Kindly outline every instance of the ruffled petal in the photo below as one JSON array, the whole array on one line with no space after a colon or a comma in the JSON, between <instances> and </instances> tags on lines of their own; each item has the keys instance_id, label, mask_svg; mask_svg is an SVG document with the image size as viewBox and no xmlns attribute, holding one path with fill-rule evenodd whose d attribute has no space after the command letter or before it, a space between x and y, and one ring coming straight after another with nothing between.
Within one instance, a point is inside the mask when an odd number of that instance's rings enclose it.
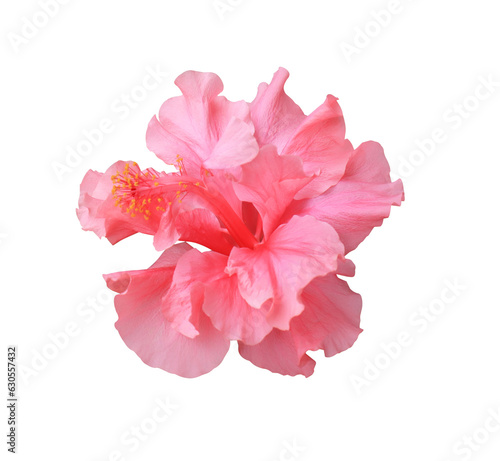
<instances>
[{"instance_id":1,"label":"ruffled petal","mask_svg":"<svg viewBox=\"0 0 500 461\"><path fill-rule=\"evenodd\" d=\"M257 366L285 375L292 375L302 374L307 377L312 374L315 363L305 352L323 349L326 357L330 357L351 347L362 330L359 326L361 307L361 296L351 291L346 282L339 279L335 274L331 273L325 276L314 279L304 290L301 296L305 306L304 311L290 322L290 331L284 331L275 329L259 344L251 346L239 343L239 351L242 356Z\"/></svg>"},{"instance_id":2,"label":"ruffled petal","mask_svg":"<svg viewBox=\"0 0 500 461\"><path fill-rule=\"evenodd\" d=\"M239 340L246 344L252 345L256 344L263 340L268 333L272 330L272 326L268 323L267 319L266 310L252 307L244 300L239 291L237 276L226 276L205 287L205 298L203 306L203 310L210 318L214 326L222 332L228 339L235 340ZM225 267L221 267L222 272Z\"/></svg>"},{"instance_id":3,"label":"ruffled petal","mask_svg":"<svg viewBox=\"0 0 500 461\"><path fill-rule=\"evenodd\" d=\"M298 191L313 179L307 176L304 172L301 158L294 156L279 156L275 146L268 145L260 150L259 155L252 162L242 166L242 172L241 179L233 184L236 194L240 200L252 203L258 211L263 221L264 236L268 238L279 223L284 211L291 202Z\"/></svg>"},{"instance_id":4,"label":"ruffled petal","mask_svg":"<svg viewBox=\"0 0 500 461\"><path fill-rule=\"evenodd\" d=\"M194 249L184 255L178 262L173 278L172 286L164 297L162 310L166 318L170 321L176 330L190 337L198 336L197 317L192 314L202 306L203 311L209 316L213 325L228 339L240 340L249 344L255 344L259 342L273 329L266 321L266 312L249 306L239 293L237 277L228 275L224 272L227 262L227 256L213 252L202 252Z\"/></svg>"},{"instance_id":5,"label":"ruffled petal","mask_svg":"<svg viewBox=\"0 0 500 461\"><path fill-rule=\"evenodd\" d=\"M313 374L314 369L316 362L306 354L298 359L297 353L293 339L289 331L283 331L275 329L261 341L258 345L247 345L239 342L239 352L241 356L255 365L279 374L295 376L300 374L308 377Z\"/></svg>"},{"instance_id":6,"label":"ruffled petal","mask_svg":"<svg viewBox=\"0 0 500 461\"><path fill-rule=\"evenodd\" d=\"M253 127L250 117L249 106L245 101L231 102L224 97L217 95L223 90L223 84L219 77L212 73L188 71L180 75L175 82L182 92L182 96L169 99L160 108L159 115L150 121L146 135L147 147L168 164L178 164L180 156L182 158L183 166L190 176L199 176L201 168L223 169L238 166L251 160L258 154L258 147L253 135Z\"/></svg>"},{"instance_id":7,"label":"ruffled petal","mask_svg":"<svg viewBox=\"0 0 500 461\"><path fill-rule=\"evenodd\" d=\"M252 249L244 248L234 248L230 255L226 271L230 275L237 274L240 293L251 306L261 308L268 300L272 300L266 320L274 327L284 330L288 329L291 319L302 312L303 306L300 296L303 289L316 277L324 275L337 269L337 260L343 258L344 248L333 228L310 216L299 217L295 216L289 222L278 227L268 240Z\"/></svg>"},{"instance_id":8,"label":"ruffled petal","mask_svg":"<svg viewBox=\"0 0 500 461\"><path fill-rule=\"evenodd\" d=\"M199 208L179 213L176 220L176 227L179 234L179 240L187 241L199 244L219 253L229 255L234 245L234 241L225 229L221 228L220 223L212 212Z\"/></svg>"},{"instance_id":9,"label":"ruffled petal","mask_svg":"<svg viewBox=\"0 0 500 461\"><path fill-rule=\"evenodd\" d=\"M353 155L353 147L349 141L345 139L345 124L341 109L335 97L328 95L325 102L305 119L293 135L283 150L282 155L297 155L303 160L305 173L317 175L312 181L297 194L297 199L314 197L320 194L339 181L344 174L348 160Z\"/></svg>"},{"instance_id":10,"label":"ruffled petal","mask_svg":"<svg viewBox=\"0 0 500 461\"><path fill-rule=\"evenodd\" d=\"M298 215L311 215L322 221L329 223L338 233L347 253L355 249L369 234L373 228L382 224L384 218L389 216L391 206L395 205L399 206L404 198L402 181L390 182L389 166L381 146L375 142L367 142L360 145L349 162L344 176L339 183L320 196L314 198L293 203L287 212L287 216Z\"/></svg>"},{"instance_id":11,"label":"ruffled petal","mask_svg":"<svg viewBox=\"0 0 500 461\"><path fill-rule=\"evenodd\" d=\"M229 348L229 342L213 326L208 318L203 312L199 312L197 325L199 333L193 340L175 330L161 313L161 299L170 286L175 266L179 258L191 248L188 244L179 244L166 251L154 266L147 270L123 272L106 275L105 278L109 288L119 293L115 298L115 306L119 317L116 323L116 327L125 343L149 366L157 367L184 377L195 377L207 373L220 364Z\"/></svg>"},{"instance_id":12,"label":"ruffled petal","mask_svg":"<svg viewBox=\"0 0 500 461\"><path fill-rule=\"evenodd\" d=\"M257 96L251 104L251 115L253 123L255 127L255 136L260 146L274 144L281 153L291 137L304 119L305 115L297 104L285 93L284 88L285 83L289 76L288 70L280 67L274 75L270 84L262 83L259 86Z\"/></svg>"},{"instance_id":13,"label":"ruffled petal","mask_svg":"<svg viewBox=\"0 0 500 461\"><path fill-rule=\"evenodd\" d=\"M304 290L301 297L305 307L303 313L291 320L290 330L297 350L299 358L307 351L324 350L325 356L330 357L347 349L352 346L361 332L360 323L360 318L362 303L361 296L351 290L346 282L338 278L333 272L325 276L314 279Z\"/></svg>"},{"instance_id":14,"label":"ruffled petal","mask_svg":"<svg viewBox=\"0 0 500 461\"><path fill-rule=\"evenodd\" d=\"M141 216L133 217L129 214L123 213L119 207L115 206L115 200L112 194L113 185L112 176L123 171L127 162L121 161L114 163L104 174L89 169L82 182L77 215L84 230L93 231L100 238L105 237L113 244L138 232L149 234L154 234L158 227L158 220L146 220Z\"/></svg>"}]
</instances>

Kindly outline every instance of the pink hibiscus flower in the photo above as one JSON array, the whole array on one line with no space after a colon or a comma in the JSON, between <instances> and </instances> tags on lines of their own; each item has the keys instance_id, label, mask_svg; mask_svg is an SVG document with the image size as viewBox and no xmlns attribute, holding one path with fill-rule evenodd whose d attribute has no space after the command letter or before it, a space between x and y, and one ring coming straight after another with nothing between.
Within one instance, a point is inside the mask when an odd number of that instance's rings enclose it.
<instances>
[{"instance_id":1,"label":"pink hibiscus flower","mask_svg":"<svg viewBox=\"0 0 500 461\"><path fill-rule=\"evenodd\" d=\"M155 248L164 252L149 269L104 275L109 288L118 293L114 301L118 315L117 328L125 343L147 364L189 378L209 372L223 360L232 339L238 341L241 356L260 367L286 375L311 375L316 364L306 353L321 349L328 357L350 348L360 333L361 298L340 277L354 275L354 264L344 257L389 215L391 205L399 205L403 197L402 181L390 182L389 166L379 143L367 142L354 149L345 136L344 120L336 98L329 95L321 106L308 116L283 92L289 72L280 68L269 85L261 84L254 102L231 102L219 95L224 87L216 74L188 71L175 80L183 95L167 100L149 124L146 137L148 148L166 163L177 167L175 174L140 168L135 162L117 162L104 173L89 171L82 182L78 213L82 227L108 239L113 244L137 232L153 235ZM202 252L185 242L200 244L209 250Z\"/></svg>"}]
</instances>

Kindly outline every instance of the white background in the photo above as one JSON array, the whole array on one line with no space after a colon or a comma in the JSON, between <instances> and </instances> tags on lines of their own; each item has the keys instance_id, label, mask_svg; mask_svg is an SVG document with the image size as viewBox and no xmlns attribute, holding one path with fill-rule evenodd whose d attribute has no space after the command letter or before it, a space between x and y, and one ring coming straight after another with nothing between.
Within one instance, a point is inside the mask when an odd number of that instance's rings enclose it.
<instances>
[{"instance_id":1,"label":"white background","mask_svg":"<svg viewBox=\"0 0 500 461\"><path fill-rule=\"evenodd\" d=\"M500 412L499 251L499 131L500 85L486 89L480 79L500 82L498 1L404 0L382 27L373 24L376 13L394 6L389 0L285 1L243 0L218 13L211 0L70 1L34 30L25 21L45 21L40 2L31 1L4 2L1 16L1 153L2 157L0 233L2 344L19 346L18 460L87 460L286 460L496 460L500 455L500 429L490 416ZM209 374L190 381L147 366L125 346L114 327L116 315L101 274L120 270L146 268L158 257L148 236L136 236L115 246L81 230L75 213L80 183L87 169L104 170L116 160L136 160L140 165L161 168L161 162L146 149L144 137L148 121L164 100L179 93L172 80L187 69L215 72L223 79L227 98L253 100L259 82L268 81L280 65L292 73L286 91L309 114L330 92L341 99L349 139L356 145L372 139L383 144L395 178L403 177L407 201L351 255L358 269L349 285L363 296L362 333L352 349L329 360L313 352L317 365L313 377L285 377L254 367L232 348L222 364ZM53 162L65 164L67 151L85 139L84 131L97 128L107 118L114 130L58 180ZM144 93L137 89L152 67L165 73L157 87ZM415 144L431 136L439 128L441 141L425 156ZM132 93L143 98L127 113L119 97ZM169 399L173 408L160 424L150 417L164 415L156 400ZM392 359L383 348L406 333L411 339L402 347L392 346ZM455 296L446 291L447 284L457 285ZM74 336L62 340L68 327ZM2 417L2 435L8 430ZM132 432L138 426L142 440Z\"/></svg>"}]
</instances>

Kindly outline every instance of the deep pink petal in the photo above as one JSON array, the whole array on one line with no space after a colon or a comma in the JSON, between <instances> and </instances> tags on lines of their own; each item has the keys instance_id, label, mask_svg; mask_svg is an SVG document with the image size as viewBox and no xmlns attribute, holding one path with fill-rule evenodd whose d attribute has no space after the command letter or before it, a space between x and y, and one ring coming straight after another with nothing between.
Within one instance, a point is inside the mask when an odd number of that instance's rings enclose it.
<instances>
[{"instance_id":1,"label":"deep pink petal","mask_svg":"<svg viewBox=\"0 0 500 461\"><path fill-rule=\"evenodd\" d=\"M244 248L234 248L230 255L226 272L231 275L238 274L240 294L252 307L260 308L267 300L272 300L267 317L268 322L274 327L284 330L288 329L290 320L302 312L304 306L299 296L306 285L314 278L336 270L338 258L343 258L343 247L336 233L332 227L310 216L299 217L295 215L289 222L278 227L268 240L252 249Z\"/></svg>"},{"instance_id":2,"label":"deep pink petal","mask_svg":"<svg viewBox=\"0 0 500 461\"><path fill-rule=\"evenodd\" d=\"M190 249L188 244L179 244L166 251L153 267L148 270L124 272L106 275L105 278L110 288L120 294L115 297L115 305L119 317L116 327L125 343L147 364L184 377L194 377L207 373L220 364L229 347L229 342L214 328L206 315L200 311L197 324L199 333L193 340L177 332L161 313L161 299L170 286L175 265L179 257Z\"/></svg>"},{"instance_id":3,"label":"deep pink petal","mask_svg":"<svg viewBox=\"0 0 500 461\"><path fill-rule=\"evenodd\" d=\"M307 200L296 202L287 211L287 215L310 215L328 223L336 229L348 253L357 247L371 231L375 227L381 225L384 218L389 216L391 206L400 204L404 197L402 182L398 180L390 183L389 167L381 146L374 142L368 142L360 145L356 150L354 155L348 164L345 175L339 183L320 196Z\"/></svg>"},{"instance_id":4,"label":"deep pink petal","mask_svg":"<svg viewBox=\"0 0 500 461\"><path fill-rule=\"evenodd\" d=\"M177 164L178 156L182 157L184 167L188 174L193 176L200 175L200 168L228 168L248 162L257 155L258 147L253 135L253 127L250 117L249 106L245 101L232 102L218 95L223 89L222 80L215 74L189 71L180 75L175 82L182 92L182 96L169 99L160 107L159 116L150 121L146 135L147 147L168 164ZM222 156L227 156L224 163Z\"/></svg>"},{"instance_id":5,"label":"deep pink petal","mask_svg":"<svg viewBox=\"0 0 500 461\"><path fill-rule=\"evenodd\" d=\"M216 252L228 255L234 245L234 242L226 230L221 228L220 224L214 214L204 209L197 208L193 210L179 213L176 220L176 228L179 234L179 240L183 240L188 241L202 245Z\"/></svg>"},{"instance_id":6,"label":"deep pink petal","mask_svg":"<svg viewBox=\"0 0 500 461\"><path fill-rule=\"evenodd\" d=\"M289 76L288 71L283 68L280 68L274 75L270 84L263 83L259 85L258 93L255 99L251 104L251 115L253 123L255 127L255 137L261 146L272 144L276 146L279 153L283 150L288 141L304 119L305 115L300 108L284 91L284 85Z\"/></svg>"},{"instance_id":7,"label":"deep pink petal","mask_svg":"<svg viewBox=\"0 0 500 461\"><path fill-rule=\"evenodd\" d=\"M263 221L264 236L268 237L279 223L285 209L290 204L297 192L312 180L304 172L301 158L294 156L278 156L275 146L268 145L262 148L254 161L242 166L242 172L241 179L233 184L234 189L240 200L252 203L258 211Z\"/></svg>"}]
</instances>

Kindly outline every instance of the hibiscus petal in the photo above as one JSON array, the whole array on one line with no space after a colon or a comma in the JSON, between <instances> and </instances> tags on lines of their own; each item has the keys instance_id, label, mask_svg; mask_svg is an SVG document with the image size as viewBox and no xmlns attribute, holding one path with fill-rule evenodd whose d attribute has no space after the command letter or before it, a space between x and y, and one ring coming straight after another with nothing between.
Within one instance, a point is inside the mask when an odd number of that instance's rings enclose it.
<instances>
[{"instance_id":1,"label":"hibiscus petal","mask_svg":"<svg viewBox=\"0 0 500 461\"><path fill-rule=\"evenodd\" d=\"M242 166L242 172L241 179L233 184L236 194L240 200L253 203L262 218L263 224L264 236L268 237L279 223L285 209L291 202L298 191L311 181L311 177L306 176L303 169L302 160L295 156L278 156L275 146L268 145L262 148L254 161Z\"/></svg>"},{"instance_id":2,"label":"hibiscus petal","mask_svg":"<svg viewBox=\"0 0 500 461\"><path fill-rule=\"evenodd\" d=\"M284 331L275 329L258 344L253 346L239 343L239 351L241 356L258 366L280 374L291 375L303 374L307 377L313 373L315 363L305 352L324 349L325 356L330 357L351 347L362 330L359 326L361 307L361 296L351 291L346 282L339 279L335 274L331 273L325 276L314 279L304 290L301 296L305 306L304 311L298 316L293 318L290 323L290 331Z\"/></svg>"},{"instance_id":3,"label":"hibiscus petal","mask_svg":"<svg viewBox=\"0 0 500 461\"><path fill-rule=\"evenodd\" d=\"M244 248L234 248L230 255L226 271L229 275L238 274L240 294L252 307L260 308L267 300L272 299L272 303L266 320L274 327L284 330L289 328L290 319L302 312L303 304L299 297L303 289L314 278L336 270L338 257L343 258L343 246L332 227L310 216L299 217L295 215L289 222L278 227L268 240L252 249Z\"/></svg>"},{"instance_id":4,"label":"hibiscus petal","mask_svg":"<svg viewBox=\"0 0 500 461\"><path fill-rule=\"evenodd\" d=\"M165 295L162 309L165 316L172 324L176 330L190 337L195 337L198 333L197 317L192 314L202 306L203 311L209 316L213 325L229 339L241 340L249 344L255 344L262 340L273 328L266 322L266 312L252 307L246 303L239 293L237 277L228 275L224 272L227 262L227 256L213 252L202 252L194 249L181 257L176 267L171 288Z\"/></svg>"},{"instance_id":5,"label":"hibiscus petal","mask_svg":"<svg viewBox=\"0 0 500 461\"><path fill-rule=\"evenodd\" d=\"M330 224L338 233L347 253L355 249L369 234L373 228L382 224L384 218L389 216L391 206L400 204L404 197L402 182L398 180L390 183L389 167L382 148L377 142L367 142L362 144L357 148L346 169L346 173L339 183L318 197L293 203L286 215L310 215Z\"/></svg>"},{"instance_id":6,"label":"hibiscus petal","mask_svg":"<svg viewBox=\"0 0 500 461\"><path fill-rule=\"evenodd\" d=\"M179 211L179 206L174 202L172 205L167 207L165 212L161 215L159 226L157 231L154 235L153 244L156 250L161 251L171 247L173 245L179 240L179 233L176 227L176 221Z\"/></svg>"},{"instance_id":7,"label":"hibiscus petal","mask_svg":"<svg viewBox=\"0 0 500 461\"><path fill-rule=\"evenodd\" d=\"M301 374L308 377L314 373L315 361L305 353L299 360L293 339L289 331L282 331L274 329L271 333L264 338L258 345L247 345L239 342L239 352L241 356L260 368L264 368L276 373L294 376Z\"/></svg>"},{"instance_id":8,"label":"hibiscus petal","mask_svg":"<svg viewBox=\"0 0 500 461\"><path fill-rule=\"evenodd\" d=\"M123 171L127 162L120 161L113 164L104 174L89 169L82 182L77 215L84 230L92 231L101 238L105 237L113 244L138 232L149 234L155 234L158 224L155 220L146 221L140 216L133 218L129 215L122 212L119 207L115 206L115 201L112 194L113 183L111 177L115 174Z\"/></svg>"},{"instance_id":9,"label":"hibiscus petal","mask_svg":"<svg viewBox=\"0 0 500 461\"><path fill-rule=\"evenodd\" d=\"M252 345L260 342L272 330L272 326L268 323L266 313L264 309L257 309L251 306L244 300L239 291L237 276L226 276L205 287L205 298L203 306L203 310L210 318L214 326L218 329L230 340L239 340L246 344ZM220 269L222 272L225 268L225 264Z\"/></svg>"},{"instance_id":10,"label":"hibiscus petal","mask_svg":"<svg viewBox=\"0 0 500 461\"><path fill-rule=\"evenodd\" d=\"M335 274L331 273L325 276L314 279L302 292L302 300L305 306L303 313L291 320L290 330L296 346L298 356L301 357L306 351L323 349L326 357L330 357L347 349L353 345L362 330L359 326L362 303L361 296L351 290L346 282L340 279Z\"/></svg>"},{"instance_id":11,"label":"hibiscus petal","mask_svg":"<svg viewBox=\"0 0 500 461\"><path fill-rule=\"evenodd\" d=\"M224 97L217 96L223 89L222 80L215 74L189 71L180 75L175 82L182 92L182 96L169 99L160 108L159 117L153 117L149 124L146 136L147 147L168 164L177 164L178 156L182 157L183 165L189 175L198 175L201 168L229 168L249 161L258 153L257 145L253 137L253 129L248 105L245 101L231 102ZM224 136L225 129L230 131ZM225 165L221 156L225 156Z\"/></svg>"},{"instance_id":12,"label":"hibiscus petal","mask_svg":"<svg viewBox=\"0 0 500 461\"><path fill-rule=\"evenodd\" d=\"M212 250L222 254L229 255L234 243L226 230L222 229L219 222L213 213L203 209L194 209L194 210L183 212L178 215L176 221L176 225L179 235L179 240L183 240L188 241L202 245Z\"/></svg>"},{"instance_id":13,"label":"hibiscus petal","mask_svg":"<svg viewBox=\"0 0 500 461\"><path fill-rule=\"evenodd\" d=\"M282 155L296 155L301 157L304 163L304 169L307 174L316 174L314 180L297 194L297 199L313 197L320 194L339 181L344 174L347 163L353 152L353 148L350 142L345 139L345 125L341 109L335 97L328 95L325 102L306 118L293 135L283 150Z\"/></svg>"},{"instance_id":14,"label":"hibiscus petal","mask_svg":"<svg viewBox=\"0 0 500 461\"><path fill-rule=\"evenodd\" d=\"M288 71L281 67L274 75L270 84L263 83L259 86L257 96L251 104L251 115L253 123L255 127L255 136L260 145L272 144L276 146L280 153L305 117L301 109L284 91L284 85L289 76Z\"/></svg>"},{"instance_id":15,"label":"hibiscus petal","mask_svg":"<svg viewBox=\"0 0 500 461\"><path fill-rule=\"evenodd\" d=\"M209 158L204 161L204 167L210 169L226 169L233 168L248 162L255 158L259 151L259 147L257 142L253 135L254 130L253 127L241 120L233 117L229 122L225 130L215 146Z\"/></svg>"},{"instance_id":16,"label":"hibiscus petal","mask_svg":"<svg viewBox=\"0 0 500 461\"><path fill-rule=\"evenodd\" d=\"M149 366L157 367L184 377L195 377L207 373L220 364L229 347L229 342L214 328L206 315L200 311L198 324L199 334L196 338L190 339L173 329L161 312L161 298L170 285L176 262L181 255L191 248L188 244L180 244L166 251L153 267L147 270L116 273L105 276L108 286L119 293L115 298L115 305L119 317L116 327L125 343Z\"/></svg>"}]
</instances>

